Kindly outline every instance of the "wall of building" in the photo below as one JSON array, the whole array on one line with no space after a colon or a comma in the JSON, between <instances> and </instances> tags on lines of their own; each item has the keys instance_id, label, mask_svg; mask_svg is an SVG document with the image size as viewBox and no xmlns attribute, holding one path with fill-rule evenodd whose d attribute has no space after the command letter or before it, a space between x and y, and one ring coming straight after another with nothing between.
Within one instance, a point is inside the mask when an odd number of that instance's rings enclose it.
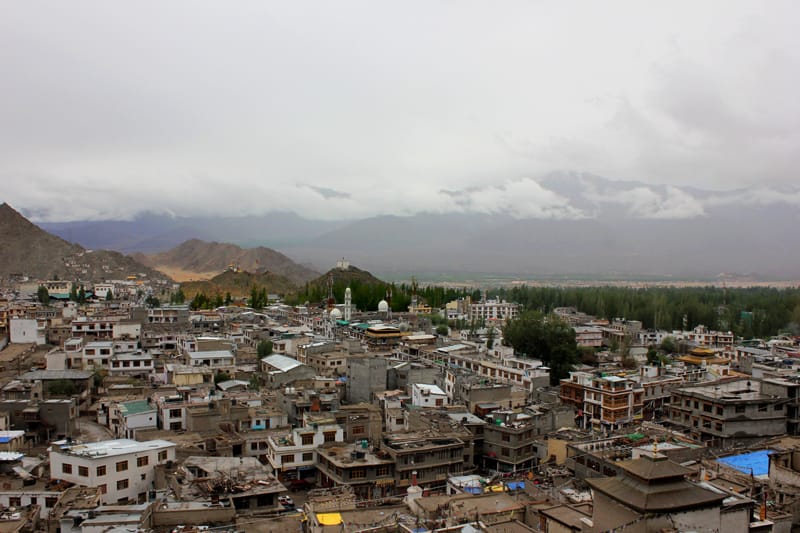
<instances>
[{"instance_id":1,"label":"wall of building","mask_svg":"<svg viewBox=\"0 0 800 533\"><path fill-rule=\"evenodd\" d=\"M182 525L209 525L218 523L223 524L231 523L235 520L236 510L232 505L227 507L196 509L176 509L178 510L166 509L162 510L156 509L152 513L153 527L162 527Z\"/></svg>"}]
</instances>

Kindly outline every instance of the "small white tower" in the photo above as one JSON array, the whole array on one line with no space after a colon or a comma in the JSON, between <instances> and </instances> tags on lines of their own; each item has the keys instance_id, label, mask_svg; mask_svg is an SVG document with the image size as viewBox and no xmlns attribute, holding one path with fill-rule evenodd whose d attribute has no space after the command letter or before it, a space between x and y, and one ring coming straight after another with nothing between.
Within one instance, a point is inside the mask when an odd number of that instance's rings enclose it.
<instances>
[{"instance_id":1,"label":"small white tower","mask_svg":"<svg viewBox=\"0 0 800 533\"><path fill-rule=\"evenodd\" d=\"M352 296L350 287L348 286L345 291L344 302L344 320L350 323L352 315Z\"/></svg>"}]
</instances>

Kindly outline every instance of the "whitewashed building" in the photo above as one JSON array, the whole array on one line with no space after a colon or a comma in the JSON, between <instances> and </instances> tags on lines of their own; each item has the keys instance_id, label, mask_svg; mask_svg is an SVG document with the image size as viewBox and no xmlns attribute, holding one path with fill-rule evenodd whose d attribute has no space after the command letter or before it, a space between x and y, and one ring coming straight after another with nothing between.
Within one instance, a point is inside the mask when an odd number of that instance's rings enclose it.
<instances>
[{"instance_id":1,"label":"whitewashed building","mask_svg":"<svg viewBox=\"0 0 800 533\"><path fill-rule=\"evenodd\" d=\"M155 466L175 460L176 444L163 440L155 440L144 442L126 439L118 439L84 444L72 444L61 440L49 449L51 480L61 479L80 486L99 487L102 493L102 502L106 504L147 501L147 491L153 488L155 470Z\"/></svg>"}]
</instances>

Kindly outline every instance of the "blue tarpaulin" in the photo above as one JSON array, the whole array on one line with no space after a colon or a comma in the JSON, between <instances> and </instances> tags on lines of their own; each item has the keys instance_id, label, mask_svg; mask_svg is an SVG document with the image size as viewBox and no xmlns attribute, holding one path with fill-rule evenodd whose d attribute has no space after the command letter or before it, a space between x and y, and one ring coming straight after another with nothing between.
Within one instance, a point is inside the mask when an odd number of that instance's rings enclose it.
<instances>
[{"instance_id":1,"label":"blue tarpaulin","mask_svg":"<svg viewBox=\"0 0 800 533\"><path fill-rule=\"evenodd\" d=\"M755 476L767 476L769 472L769 455L773 450L761 450L755 452L721 458L717 460L722 463L746 474L751 474Z\"/></svg>"},{"instance_id":2,"label":"blue tarpaulin","mask_svg":"<svg viewBox=\"0 0 800 533\"><path fill-rule=\"evenodd\" d=\"M517 482L512 481L507 483L508 490L521 490L525 488L525 482L521 481L517 481Z\"/></svg>"}]
</instances>

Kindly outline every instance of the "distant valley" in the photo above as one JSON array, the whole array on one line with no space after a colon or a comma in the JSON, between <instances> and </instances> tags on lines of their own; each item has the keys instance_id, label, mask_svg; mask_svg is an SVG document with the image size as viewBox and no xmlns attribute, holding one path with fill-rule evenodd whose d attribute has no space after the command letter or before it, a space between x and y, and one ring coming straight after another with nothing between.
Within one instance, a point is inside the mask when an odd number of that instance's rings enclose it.
<instances>
[{"instance_id":1,"label":"distant valley","mask_svg":"<svg viewBox=\"0 0 800 533\"><path fill-rule=\"evenodd\" d=\"M413 274L425 273L431 280L513 278L540 279L597 279L714 280L724 273L736 272L739 277L757 280L800 279L800 209L796 206L797 191L734 190L719 192L618 181L582 174L559 173L542 178L541 185L560 197L574 215L568 218L519 218L497 209L486 212L421 213L407 216L378 216L362 220L312 221L291 213L272 213L258 217L182 218L146 215L129 222L81 222L41 224L49 231L85 246L101 242L106 247L127 252L141 251L151 254L168 250L191 238L233 243L243 247L270 246L311 271L326 271L341 256L387 279L407 279ZM205 262L199 258L190 265L179 264L159 254L151 259L137 258L181 277L219 272L223 262ZM459 202L459 193L453 193L454 205ZM252 262L247 269L263 266ZM306 273L292 279L301 280Z\"/></svg>"}]
</instances>

